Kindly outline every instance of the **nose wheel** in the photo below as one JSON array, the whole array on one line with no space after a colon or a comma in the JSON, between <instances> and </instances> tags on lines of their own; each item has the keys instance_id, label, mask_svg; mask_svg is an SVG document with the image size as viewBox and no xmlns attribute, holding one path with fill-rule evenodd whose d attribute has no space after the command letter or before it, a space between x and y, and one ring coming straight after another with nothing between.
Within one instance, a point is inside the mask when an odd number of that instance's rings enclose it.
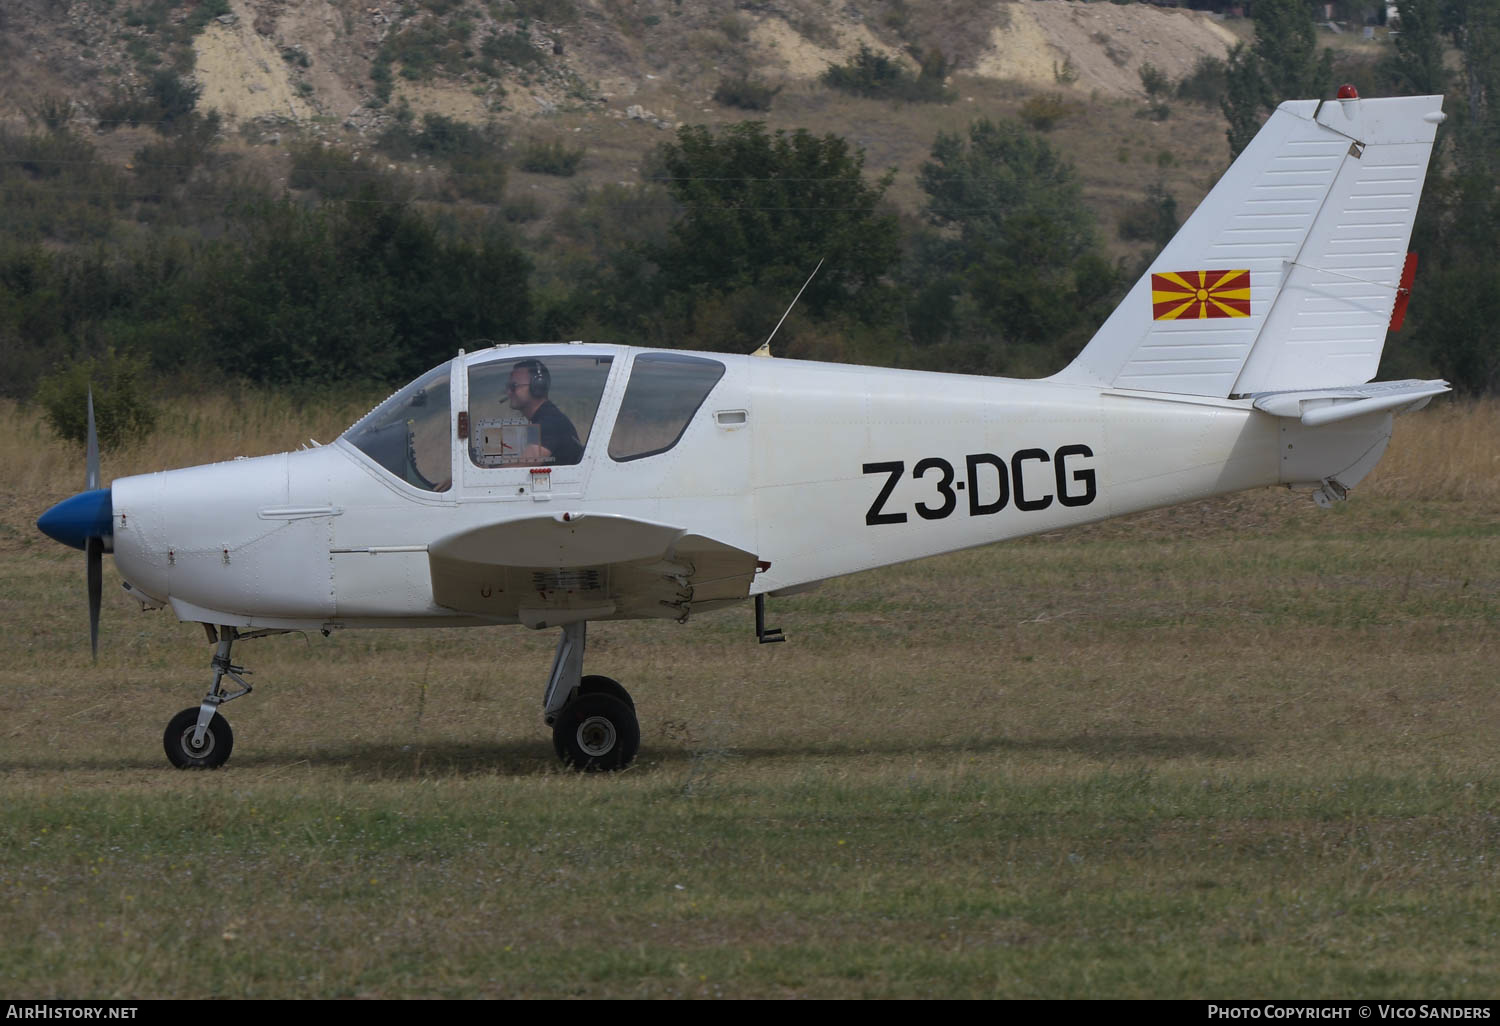
<instances>
[{"instance_id":1,"label":"nose wheel","mask_svg":"<svg viewBox=\"0 0 1500 1026\"><path fill-rule=\"evenodd\" d=\"M167 726L164 735L164 747L168 759L177 769L214 769L226 763L233 748L233 734L226 719L215 711L199 741L195 743L200 712L200 707L190 707L175 715Z\"/></svg>"}]
</instances>

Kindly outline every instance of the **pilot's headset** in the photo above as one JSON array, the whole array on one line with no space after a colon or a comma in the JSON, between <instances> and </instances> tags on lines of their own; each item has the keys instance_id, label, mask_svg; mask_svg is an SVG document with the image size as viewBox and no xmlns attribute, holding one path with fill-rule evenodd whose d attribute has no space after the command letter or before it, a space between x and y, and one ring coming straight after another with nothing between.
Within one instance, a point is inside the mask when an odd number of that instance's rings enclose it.
<instances>
[{"instance_id":1,"label":"pilot's headset","mask_svg":"<svg viewBox=\"0 0 1500 1026\"><path fill-rule=\"evenodd\" d=\"M547 399L550 389L550 373L545 365L539 359L529 358L518 362L513 369L526 369L530 374L529 392L534 398Z\"/></svg>"}]
</instances>

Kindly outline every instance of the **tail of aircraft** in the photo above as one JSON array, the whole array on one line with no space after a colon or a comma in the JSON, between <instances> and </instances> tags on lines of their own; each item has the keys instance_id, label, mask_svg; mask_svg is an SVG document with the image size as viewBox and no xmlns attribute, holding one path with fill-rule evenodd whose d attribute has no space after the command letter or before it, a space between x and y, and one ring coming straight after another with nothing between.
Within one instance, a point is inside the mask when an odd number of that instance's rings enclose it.
<instances>
[{"instance_id":1,"label":"tail of aircraft","mask_svg":"<svg viewBox=\"0 0 1500 1026\"><path fill-rule=\"evenodd\" d=\"M1072 364L1051 381L1212 397L1251 397L1267 412L1321 423L1411 405L1446 390L1445 382L1399 382L1366 386L1376 372L1388 327L1399 326L1415 263L1407 248L1437 126L1443 120L1441 96L1360 99L1346 86L1336 101L1288 101L1279 107Z\"/></svg>"}]
</instances>

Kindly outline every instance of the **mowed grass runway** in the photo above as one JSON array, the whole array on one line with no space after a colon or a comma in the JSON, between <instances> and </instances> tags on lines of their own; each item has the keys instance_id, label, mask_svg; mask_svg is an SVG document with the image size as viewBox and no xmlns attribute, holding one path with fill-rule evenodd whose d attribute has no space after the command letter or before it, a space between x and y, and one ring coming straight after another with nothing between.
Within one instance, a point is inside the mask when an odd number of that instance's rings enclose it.
<instances>
[{"instance_id":1,"label":"mowed grass runway","mask_svg":"<svg viewBox=\"0 0 1500 1026\"><path fill-rule=\"evenodd\" d=\"M620 775L579 775L558 768L539 704L556 634L516 628L291 635L237 645L257 691L225 708L237 741L228 767L208 774L170 770L159 742L166 721L205 691L210 651L199 628L128 604L107 559L100 662L89 662L83 555L34 534L35 515L82 485L82 456L50 441L27 409L0 408L10 438L0 511L0 975L2 997L1293 997L1494 997L1500 985L1500 777L1496 771L1500 602L1500 410L1452 405L1403 418L1384 465L1341 509L1321 513L1306 495L1267 490L860 575L769 607L788 643L757 646L749 606L690 622L591 626L587 669L619 677L636 697L644 735L638 764ZM287 447L315 431L291 408L206 403L141 451L106 458L106 475Z\"/></svg>"}]
</instances>

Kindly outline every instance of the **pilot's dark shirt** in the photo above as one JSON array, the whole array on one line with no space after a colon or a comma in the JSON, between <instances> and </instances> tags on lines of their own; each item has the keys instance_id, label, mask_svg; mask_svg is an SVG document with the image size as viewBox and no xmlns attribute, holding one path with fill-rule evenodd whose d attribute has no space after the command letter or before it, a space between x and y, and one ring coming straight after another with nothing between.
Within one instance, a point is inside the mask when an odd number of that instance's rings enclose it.
<instances>
[{"instance_id":1,"label":"pilot's dark shirt","mask_svg":"<svg viewBox=\"0 0 1500 1026\"><path fill-rule=\"evenodd\" d=\"M581 459L583 447L571 422L550 400L543 402L529 419L540 427L540 444L552 454L552 462L559 465L577 464Z\"/></svg>"}]
</instances>

